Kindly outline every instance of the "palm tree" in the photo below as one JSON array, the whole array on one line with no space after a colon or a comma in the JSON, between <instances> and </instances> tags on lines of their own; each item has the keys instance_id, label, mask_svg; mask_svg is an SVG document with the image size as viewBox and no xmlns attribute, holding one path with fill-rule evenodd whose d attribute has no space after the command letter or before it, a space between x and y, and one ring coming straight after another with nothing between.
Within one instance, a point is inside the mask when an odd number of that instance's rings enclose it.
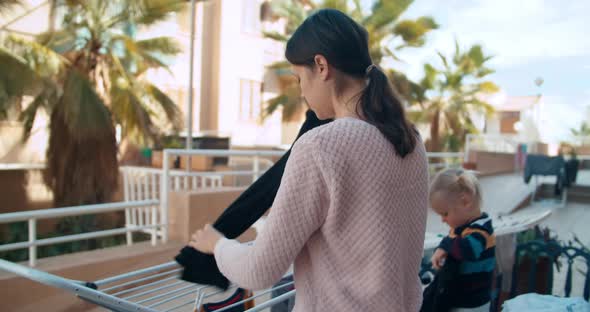
<instances>
[{"instance_id":1,"label":"palm tree","mask_svg":"<svg viewBox=\"0 0 590 312\"><path fill-rule=\"evenodd\" d=\"M589 136L590 136L590 125L586 122L582 122L579 128L578 129L572 128L570 130L572 134L573 135L578 137Z\"/></svg>"},{"instance_id":2,"label":"palm tree","mask_svg":"<svg viewBox=\"0 0 590 312\"><path fill-rule=\"evenodd\" d=\"M121 125L123 136L142 143L151 142L157 139L159 131L153 116L164 116L177 128L179 124L179 110L173 101L158 88L142 78L149 68L167 68L166 59L180 52L179 46L172 38L162 37L138 40L134 37L137 27L149 26L166 19L183 8L185 0L138 0L116 1L88 0L67 0L62 5L65 12L59 29L41 34L33 42L10 34L4 39L0 48L0 61L4 69L0 72L0 117L5 116L8 109L25 97L32 99L19 116L24 125L23 138L27 138L38 112L44 110L50 115L49 144L46 154L45 182L53 191L56 206L90 204L109 200L117 187L118 173L115 124Z\"/></svg>"},{"instance_id":3,"label":"palm tree","mask_svg":"<svg viewBox=\"0 0 590 312\"><path fill-rule=\"evenodd\" d=\"M430 123L430 139L426 147L433 152L444 150L458 151L461 147L467 134L477 131L472 119L472 112L482 112L487 116L494 112L493 107L482 99L482 95L497 92L499 88L492 82L483 79L494 71L486 66L491 57L485 56L481 45L474 45L465 52L460 49L458 42L455 42L455 52L450 60L438 51L438 53L443 65L443 69L438 69L430 64L424 64L424 77L419 84L421 88L417 94L413 112L410 115L414 122L426 121Z\"/></svg>"},{"instance_id":4,"label":"palm tree","mask_svg":"<svg viewBox=\"0 0 590 312\"><path fill-rule=\"evenodd\" d=\"M570 129L571 133L574 137L576 141L580 144L585 145L583 144L588 144L590 141L590 124L587 122L582 122L578 129L574 128Z\"/></svg>"},{"instance_id":5,"label":"palm tree","mask_svg":"<svg viewBox=\"0 0 590 312\"><path fill-rule=\"evenodd\" d=\"M349 1L345 0L274 0L273 5L273 14L276 19L284 18L286 22L284 34L276 32L264 32L265 36L285 43L304 19L316 10L324 8L333 8L344 12L365 27L370 34L369 41L370 56L375 64L380 64L387 58L398 59L395 52L408 47L421 47L425 41L425 35L430 31L439 27L431 17L423 17L413 20L399 20L402 13L404 13L413 2L413 0L374 0L369 13L364 12L360 0ZM278 107L283 107L283 118L287 120L292 119L302 107L299 87L297 83L289 73L289 63L285 61L272 64L269 68L275 70L279 77L281 92L279 96L269 100L265 108L263 117L270 116ZM387 70L388 74L401 95L410 99L418 85L409 80L402 74L393 70ZM398 43L394 48L389 47Z\"/></svg>"}]
</instances>

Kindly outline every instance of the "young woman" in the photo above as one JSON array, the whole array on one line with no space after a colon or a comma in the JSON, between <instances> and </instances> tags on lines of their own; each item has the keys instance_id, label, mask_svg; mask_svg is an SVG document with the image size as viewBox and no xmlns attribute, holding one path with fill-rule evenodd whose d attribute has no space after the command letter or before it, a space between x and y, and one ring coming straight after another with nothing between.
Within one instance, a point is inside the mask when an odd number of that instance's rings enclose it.
<instances>
[{"instance_id":1,"label":"young woman","mask_svg":"<svg viewBox=\"0 0 590 312\"><path fill-rule=\"evenodd\" d=\"M293 262L296 291L295 311L418 311L421 303L421 288L418 278L419 264L422 257L428 198L428 175L425 149L415 129L407 120L401 103L384 73L373 64L369 54L367 31L342 12L325 8L307 18L287 43L286 56L300 84L303 96L320 119L335 118L333 122L308 131L295 143L276 197L263 229L252 246L247 246L225 238L210 225L194 234L190 245L200 251L214 255L221 272L230 280L245 288L252 289L266 288L277 282Z\"/></svg>"}]
</instances>

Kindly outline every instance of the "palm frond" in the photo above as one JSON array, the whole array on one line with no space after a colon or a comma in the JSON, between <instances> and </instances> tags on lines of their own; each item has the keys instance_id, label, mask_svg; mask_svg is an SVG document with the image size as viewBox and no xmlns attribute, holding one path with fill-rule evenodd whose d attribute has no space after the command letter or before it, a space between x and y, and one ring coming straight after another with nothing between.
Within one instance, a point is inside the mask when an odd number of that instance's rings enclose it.
<instances>
[{"instance_id":1,"label":"palm frond","mask_svg":"<svg viewBox=\"0 0 590 312\"><path fill-rule=\"evenodd\" d=\"M167 118L172 124L172 128L175 130L179 130L182 126L181 113L177 105L172 99L153 84L146 84L145 88L147 92L155 101L158 105L164 112Z\"/></svg>"},{"instance_id":2,"label":"palm frond","mask_svg":"<svg viewBox=\"0 0 590 312\"><path fill-rule=\"evenodd\" d=\"M307 16L308 12L304 9L304 4L298 1L284 0L272 1L272 10L276 16L285 18L287 19L287 23L285 31L288 34L292 34L295 30L304 20Z\"/></svg>"},{"instance_id":3,"label":"palm frond","mask_svg":"<svg viewBox=\"0 0 590 312\"><path fill-rule=\"evenodd\" d=\"M151 25L169 18L173 13L181 11L185 6L187 2L183 0L142 0L140 1L129 1L131 10L135 18L134 20L140 25Z\"/></svg>"},{"instance_id":4,"label":"palm frond","mask_svg":"<svg viewBox=\"0 0 590 312\"><path fill-rule=\"evenodd\" d=\"M495 70L489 68L483 67L482 67L478 69L475 75L476 78L482 78L491 74L495 73Z\"/></svg>"},{"instance_id":5,"label":"palm frond","mask_svg":"<svg viewBox=\"0 0 590 312\"><path fill-rule=\"evenodd\" d=\"M425 29L430 30L434 30L439 28L440 26L434 19L433 17L429 16L423 16L421 17L420 17L416 20L417 24L418 24Z\"/></svg>"},{"instance_id":6,"label":"palm frond","mask_svg":"<svg viewBox=\"0 0 590 312\"><path fill-rule=\"evenodd\" d=\"M477 88L480 92L487 93L495 93L499 91L499 87L494 83L490 81L485 81L477 84Z\"/></svg>"},{"instance_id":7,"label":"palm frond","mask_svg":"<svg viewBox=\"0 0 590 312\"><path fill-rule=\"evenodd\" d=\"M187 6L187 1L181 0L135 0L122 2L116 1L106 1L113 7L110 9L112 17L105 23L107 28L114 27L123 27L127 25L131 22L132 25L142 25L149 26L159 22L164 21L173 16L173 14L181 11Z\"/></svg>"},{"instance_id":8,"label":"palm frond","mask_svg":"<svg viewBox=\"0 0 590 312\"><path fill-rule=\"evenodd\" d=\"M154 142L161 133L152 117L165 116L167 120L171 123L171 129L175 131L179 130L182 124L180 111L172 99L154 85L137 81L132 77L118 76L120 72L114 72L112 79L115 83L111 90L111 98L113 102L113 113L117 122L124 126L124 135L133 141L140 144L147 144L150 142ZM164 122L163 118L156 120Z\"/></svg>"},{"instance_id":9,"label":"palm frond","mask_svg":"<svg viewBox=\"0 0 590 312\"><path fill-rule=\"evenodd\" d=\"M39 34L36 38L36 40L38 43L51 49L58 53L62 54L75 49L77 44L77 38L75 34L71 29L65 29L60 30L47 32Z\"/></svg>"},{"instance_id":10,"label":"palm frond","mask_svg":"<svg viewBox=\"0 0 590 312\"><path fill-rule=\"evenodd\" d=\"M168 56L173 56L179 54L182 50L178 42L174 38L170 37L157 37L148 39L140 40L134 42L139 49L149 53L157 53Z\"/></svg>"},{"instance_id":11,"label":"palm frond","mask_svg":"<svg viewBox=\"0 0 590 312\"><path fill-rule=\"evenodd\" d=\"M45 94L41 94L34 98L34 99L25 110L22 111L19 117L19 122L20 120L23 124L22 142L26 142L30 136L31 131L38 111L41 107L45 106Z\"/></svg>"},{"instance_id":12,"label":"palm frond","mask_svg":"<svg viewBox=\"0 0 590 312\"><path fill-rule=\"evenodd\" d=\"M158 37L144 40L136 41L131 37L123 35L118 35L113 38L113 42L121 42L126 49L117 53L111 53L111 58L119 58L119 54L123 54L123 63L126 70L137 75L142 73L149 68L164 68L170 72L169 65L166 61L166 57L173 56L181 52L180 46L173 38L167 37Z\"/></svg>"},{"instance_id":13,"label":"palm frond","mask_svg":"<svg viewBox=\"0 0 590 312\"><path fill-rule=\"evenodd\" d=\"M336 9L345 12L349 11L348 10L348 5L347 0L323 0L323 2L321 5L322 8L329 8Z\"/></svg>"},{"instance_id":14,"label":"palm frond","mask_svg":"<svg viewBox=\"0 0 590 312\"><path fill-rule=\"evenodd\" d=\"M289 38L289 37L277 32L271 32L263 31L263 36L277 41L283 42L287 42Z\"/></svg>"},{"instance_id":15,"label":"palm frond","mask_svg":"<svg viewBox=\"0 0 590 312\"><path fill-rule=\"evenodd\" d=\"M392 33L399 36L404 40L406 46L419 47L423 45L425 41L424 35L433 29L437 29L438 27L433 18L429 17L420 17L419 19L413 20L403 20L396 23Z\"/></svg>"},{"instance_id":16,"label":"palm frond","mask_svg":"<svg viewBox=\"0 0 590 312\"><path fill-rule=\"evenodd\" d=\"M37 42L27 40L23 38L12 35L9 35L4 41L4 45L15 55L17 55L22 58L29 68L33 70L39 77L51 77L59 74L68 60L56 52Z\"/></svg>"},{"instance_id":17,"label":"palm frond","mask_svg":"<svg viewBox=\"0 0 590 312\"><path fill-rule=\"evenodd\" d=\"M427 64L424 65L424 78L420 81L420 86L425 89L433 89L435 86L436 82L436 78L438 74L438 71L431 65L427 63Z\"/></svg>"},{"instance_id":18,"label":"palm frond","mask_svg":"<svg viewBox=\"0 0 590 312\"><path fill-rule=\"evenodd\" d=\"M24 59L0 47L0 64L2 64L2 70L0 70L0 97L7 99L13 97L19 97L25 95L34 95L39 92L42 85L40 76L28 65Z\"/></svg>"},{"instance_id":19,"label":"palm frond","mask_svg":"<svg viewBox=\"0 0 590 312\"><path fill-rule=\"evenodd\" d=\"M470 49L468 53L469 58L474 62L477 67L482 66L485 61L486 57L485 59L482 48L480 45L475 45L470 48Z\"/></svg>"},{"instance_id":20,"label":"palm frond","mask_svg":"<svg viewBox=\"0 0 590 312\"><path fill-rule=\"evenodd\" d=\"M263 114L263 118L267 117L271 115L279 108L283 108L283 120L291 120L305 107L303 103L300 90L298 84L290 84L284 87L284 92L280 95L267 101L264 108Z\"/></svg>"},{"instance_id":21,"label":"palm frond","mask_svg":"<svg viewBox=\"0 0 590 312\"><path fill-rule=\"evenodd\" d=\"M407 10L409 6L413 3L413 0L400 0L396 1L386 0L379 0L374 3L371 12L373 13L367 17L363 22L366 27L371 30L380 29L384 27L389 25L398 19L401 14Z\"/></svg>"},{"instance_id":22,"label":"palm frond","mask_svg":"<svg viewBox=\"0 0 590 312\"><path fill-rule=\"evenodd\" d=\"M476 106L478 110L480 110L487 116L488 116L492 115L495 111L495 107L489 103L488 102L477 99L476 99L472 101L472 105L474 105Z\"/></svg>"},{"instance_id":23,"label":"palm frond","mask_svg":"<svg viewBox=\"0 0 590 312\"><path fill-rule=\"evenodd\" d=\"M449 71L450 69L449 64L447 60L446 56L445 56L439 51L437 51L437 54L443 63L443 64L445 68L445 70Z\"/></svg>"},{"instance_id":24,"label":"palm frond","mask_svg":"<svg viewBox=\"0 0 590 312\"><path fill-rule=\"evenodd\" d=\"M15 110L13 109L18 109L18 105L21 101L22 97L18 96L10 96L6 90L4 90L4 86L0 83L0 120L5 120L10 117L9 116L9 112Z\"/></svg>"},{"instance_id":25,"label":"palm frond","mask_svg":"<svg viewBox=\"0 0 590 312\"><path fill-rule=\"evenodd\" d=\"M116 118L123 127L124 135L135 142L144 144L155 138L157 132L150 115L151 113L142 100L132 89L113 89L113 100L117 102L117 105L113 107L113 112L116 116Z\"/></svg>"},{"instance_id":26,"label":"palm frond","mask_svg":"<svg viewBox=\"0 0 590 312\"><path fill-rule=\"evenodd\" d=\"M455 37L455 51L453 55L453 63L458 66L459 65L460 65L462 57L461 51L458 40Z\"/></svg>"},{"instance_id":27,"label":"palm frond","mask_svg":"<svg viewBox=\"0 0 590 312\"><path fill-rule=\"evenodd\" d=\"M359 0L353 0L353 4L354 6L350 14L353 19L360 22L363 18L363 15L361 1Z\"/></svg>"},{"instance_id":28,"label":"palm frond","mask_svg":"<svg viewBox=\"0 0 590 312\"><path fill-rule=\"evenodd\" d=\"M265 118L271 115L283 105L287 103L288 99L286 95L282 94L268 100L263 111L263 118Z\"/></svg>"},{"instance_id":29,"label":"palm frond","mask_svg":"<svg viewBox=\"0 0 590 312\"><path fill-rule=\"evenodd\" d=\"M397 56L389 47L384 47L383 52L384 50L387 55L388 56L399 62L405 62ZM399 47L397 47L396 50L400 49L403 47L401 46Z\"/></svg>"}]
</instances>

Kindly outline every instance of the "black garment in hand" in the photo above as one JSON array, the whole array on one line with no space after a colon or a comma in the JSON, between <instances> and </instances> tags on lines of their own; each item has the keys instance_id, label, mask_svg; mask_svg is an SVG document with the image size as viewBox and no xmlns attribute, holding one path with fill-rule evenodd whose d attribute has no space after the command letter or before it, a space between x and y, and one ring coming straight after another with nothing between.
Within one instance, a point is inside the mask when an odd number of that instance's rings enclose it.
<instances>
[{"instance_id":1,"label":"black garment in hand","mask_svg":"<svg viewBox=\"0 0 590 312\"><path fill-rule=\"evenodd\" d=\"M447 257L443 266L437 273L433 281L423 290L423 301L420 312L448 312L455 306L456 300L456 287L455 282L459 273L459 262L451 257Z\"/></svg>"},{"instance_id":2,"label":"black garment in hand","mask_svg":"<svg viewBox=\"0 0 590 312\"><path fill-rule=\"evenodd\" d=\"M235 200L221 215L213 225L220 232L230 239L234 239L243 233L255 223L271 206L278 191L287 160L290 154L290 149L270 168ZM213 256L204 254L186 245L174 259L184 268L181 277L185 281L201 284L212 285L225 289L229 287L229 281L220 272ZM306 114L306 119L298 133L297 139L306 132L316 127L327 123L332 120L320 120L310 109Z\"/></svg>"}]
</instances>

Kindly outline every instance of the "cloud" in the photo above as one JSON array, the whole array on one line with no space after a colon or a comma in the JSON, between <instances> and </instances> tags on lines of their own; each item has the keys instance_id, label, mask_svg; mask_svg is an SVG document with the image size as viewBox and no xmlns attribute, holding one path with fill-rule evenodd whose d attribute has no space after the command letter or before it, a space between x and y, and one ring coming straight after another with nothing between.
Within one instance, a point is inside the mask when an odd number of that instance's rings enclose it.
<instances>
[{"instance_id":1,"label":"cloud","mask_svg":"<svg viewBox=\"0 0 590 312\"><path fill-rule=\"evenodd\" d=\"M428 0L419 0L413 5L403 17L412 18L424 15L432 15L441 25L441 29L432 32L426 46L420 49L408 49L401 52L400 56L407 64L396 64L408 72L410 77L420 76L422 63L437 61L435 52L438 50L450 55L454 49L454 39L457 38L463 47L476 43L482 44L487 52L495 56L491 63L498 70L516 65L538 62L544 60L590 55L590 40L586 40L587 14L590 10L590 1L557 1L553 2L538 0L498 0L494 1L480 0L452 0L448 1Z\"/></svg>"},{"instance_id":2,"label":"cloud","mask_svg":"<svg viewBox=\"0 0 590 312\"><path fill-rule=\"evenodd\" d=\"M570 137L570 128L578 128L580 124L588 118L587 105L590 105L590 101L582 102L572 101L572 98L561 96L544 96L541 117L541 122L543 126L541 130L542 139L548 142L557 142L569 139Z\"/></svg>"},{"instance_id":3,"label":"cloud","mask_svg":"<svg viewBox=\"0 0 590 312\"><path fill-rule=\"evenodd\" d=\"M586 73L590 67L590 42L587 38L587 24L590 1L494 0L416 0L402 18L415 18L421 16L433 16L440 25L440 29L430 33L425 47L416 49L405 49L398 54L404 63L394 62L387 64L407 73L410 78L417 80L423 76L423 64L427 62L441 66L436 51L440 51L447 56L454 52L454 41L456 37L463 48L476 43L482 44L486 53L494 56L490 64L497 72L492 78L511 95L526 95L541 92L545 94L542 117L544 128L542 132L543 138L548 141L557 142L568 138L570 128L578 126L580 122L590 117L590 85L583 82L587 77ZM540 91L531 82L538 74L546 79L546 83Z\"/></svg>"}]
</instances>

